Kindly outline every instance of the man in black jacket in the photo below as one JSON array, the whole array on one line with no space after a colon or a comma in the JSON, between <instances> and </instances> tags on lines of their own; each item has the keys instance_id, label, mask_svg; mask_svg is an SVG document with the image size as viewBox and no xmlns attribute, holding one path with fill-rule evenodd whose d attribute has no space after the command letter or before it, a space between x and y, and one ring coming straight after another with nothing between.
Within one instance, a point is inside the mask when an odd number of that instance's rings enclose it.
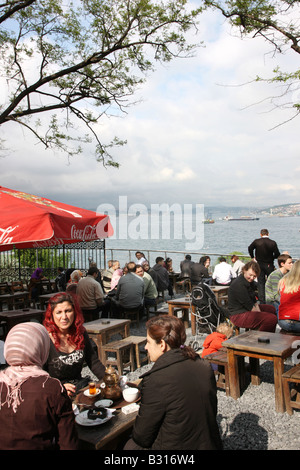
<instances>
[{"instance_id":1,"label":"man in black jacket","mask_svg":"<svg viewBox=\"0 0 300 470\"><path fill-rule=\"evenodd\" d=\"M258 278L258 295L260 303L265 303L265 285L267 277L275 270L274 261L280 254L277 243L269 238L269 233L267 229L262 229L260 233L261 238L256 239L249 245L248 250L249 254L251 258L257 261L260 267L260 274Z\"/></svg>"}]
</instances>

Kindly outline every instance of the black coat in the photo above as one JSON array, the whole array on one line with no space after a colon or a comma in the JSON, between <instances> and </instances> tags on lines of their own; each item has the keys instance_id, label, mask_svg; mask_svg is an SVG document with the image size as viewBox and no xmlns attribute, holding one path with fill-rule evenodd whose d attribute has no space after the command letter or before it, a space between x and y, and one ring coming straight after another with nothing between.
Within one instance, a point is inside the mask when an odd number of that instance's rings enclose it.
<instances>
[{"instance_id":1,"label":"black coat","mask_svg":"<svg viewBox=\"0 0 300 470\"><path fill-rule=\"evenodd\" d=\"M274 259L277 259L280 254L277 244L274 240L272 240L267 237L262 237L257 239L256 239L249 245L248 250L250 257L254 259L254 250L255 252L255 257L258 263L265 263L273 265Z\"/></svg>"},{"instance_id":2,"label":"black coat","mask_svg":"<svg viewBox=\"0 0 300 470\"><path fill-rule=\"evenodd\" d=\"M191 279L192 283L198 283L204 278L210 278L208 270L202 263L193 263L193 265L191 267Z\"/></svg>"},{"instance_id":3,"label":"black coat","mask_svg":"<svg viewBox=\"0 0 300 470\"><path fill-rule=\"evenodd\" d=\"M243 272L233 281L229 288L228 293L228 310L230 315L233 315L246 312L247 311L251 311L253 307L256 302L255 283L253 282L248 282L245 278Z\"/></svg>"},{"instance_id":4,"label":"black coat","mask_svg":"<svg viewBox=\"0 0 300 470\"><path fill-rule=\"evenodd\" d=\"M211 450L222 449L222 445L218 427L216 420L217 408L216 384L214 374L208 362L203 361L200 357L194 361L183 356L181 349L173 349L165 353L157 360L152 369L141 376L143 379L141 387L142 398L139 412L133 430L133 438L136 443L143 448L161 450Z\"/></svg>"}]
</instances>

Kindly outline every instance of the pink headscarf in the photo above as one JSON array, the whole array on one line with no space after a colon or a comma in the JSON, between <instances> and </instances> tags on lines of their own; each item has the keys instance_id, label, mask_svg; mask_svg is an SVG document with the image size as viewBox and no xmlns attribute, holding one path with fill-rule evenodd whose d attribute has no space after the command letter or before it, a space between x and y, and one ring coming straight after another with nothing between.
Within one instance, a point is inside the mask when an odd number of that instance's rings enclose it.
<instances>
[{"instance_id":1,"label":"pink headscarf","mask_svg":"<svg viewBox=\"0 0 300 470\"><path fill-rule=\"evenodd\" d=\"M7 395L5 401L0 403L0 407L6 403L8 407L12 406L14 412L16 412L18 407L23 400L21 396L21 386L28 378L32 377L45 376L45 381L50 377L48 373L42 369L48 357L50 346L50 337L45 327L39 323L33 322L19 324L12 328L8 334L4 346L4 356L9 366L4 370L0 372L0 397L4 383L7 387Z\"/></svg>"}]
</instances>

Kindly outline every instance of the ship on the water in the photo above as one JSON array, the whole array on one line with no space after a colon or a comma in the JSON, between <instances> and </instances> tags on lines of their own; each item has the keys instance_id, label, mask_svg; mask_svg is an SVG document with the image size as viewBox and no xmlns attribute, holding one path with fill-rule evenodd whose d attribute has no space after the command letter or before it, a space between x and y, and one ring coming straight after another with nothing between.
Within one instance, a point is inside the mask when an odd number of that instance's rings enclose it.
<instances>
[{"instance_id":1,"label":"ship on the water","mask_svg":"<svg viewBox=\"0 0 300 470\"><path fill-rule=\"evenodd\" d=\"M230 221L248 221L259 220L259 218L258 217L248 216L235 217L227 216L223 218L223 220Z\"/></svg>"}]
</instances>

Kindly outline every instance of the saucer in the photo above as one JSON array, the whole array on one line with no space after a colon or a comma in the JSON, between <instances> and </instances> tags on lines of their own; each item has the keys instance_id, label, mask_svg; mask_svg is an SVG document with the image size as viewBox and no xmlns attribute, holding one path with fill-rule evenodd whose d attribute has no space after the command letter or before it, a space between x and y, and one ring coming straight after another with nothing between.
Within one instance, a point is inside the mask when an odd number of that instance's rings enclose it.
<instances>
[{"instance_id":1,"label":"saucer","mask_svg":"<svg viewBox=\"0 0 300 470\"><path fill-rule=\"evenodd\" d=\"M90 394L89 389L88 389L83 392L85 396L92 398L95 397L100 394L101 390L100 392L100 389L96 389L96 393L94 394Z\"/></svg>"}]
</instances>

